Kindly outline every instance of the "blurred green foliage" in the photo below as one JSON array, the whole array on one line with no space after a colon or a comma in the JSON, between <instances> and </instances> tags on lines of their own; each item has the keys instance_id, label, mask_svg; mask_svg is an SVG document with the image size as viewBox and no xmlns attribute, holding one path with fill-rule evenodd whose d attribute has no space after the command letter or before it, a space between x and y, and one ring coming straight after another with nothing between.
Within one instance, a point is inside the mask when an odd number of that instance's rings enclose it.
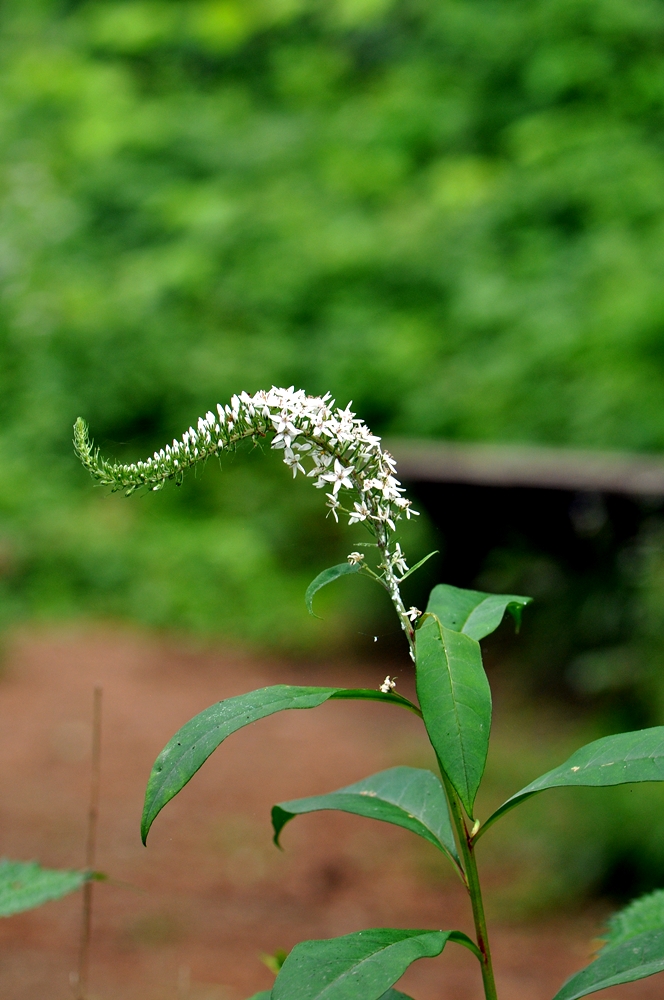
<instances>
[{"instance_id":1,"label":"blurred green foliage","mask_svg":"<svg viewBox=\"0 0 664 1000\"><path fill-rule=\"evenodd\" d=\"M304 484L289 485L284 470L251 455L157 497L128 501L95 492L71 455L70 427L78 414L87 418L100 445L117 455L136 457L178 434L211 405L238 390L292 383L349 400L378 432L648 449L664 447L664 11L661 0L438 0L5 0L0 13L0 563L4 615L99 612L290 647L338 637L355 599L336 595L324 626L307 620L301 597L310 576L348 550L342 532L329 523L322 536L320 498ZM417 555L427 542L424 526L412 546Z\"/></svg>"},{"instance_id":2,"label":"blurred green foliage","mask_svg":"<svg viewBox=\"0 0 664 1000\"><path fill-rule=\"evenodd\" d=\"M652 0L7 0L0 6L0 618L81 614L113 616L293 650L379 626L382 606L365 580L351 579L320 594L321 623L306 616L303 589L322 567L339 561L361 536L324 520L320 495L305 481L292 483L276 455L242 454L159 494L130 500L96 491L73 457L70 425L82 414L106 453L134 459L180 434L197 416L238 390L294 383L313 393L331 391L381 433L651 450L664 449L664 1ZM535 594L544 609L535 635L527 617L521 644L558 668L572 656L569 635L584 652L570 667L577 694L609 699L604 720L563 729L555 716L540 755L517 741L528 711L520 704L512 732L499 733L489 770L489 795L500 800L584 741L627 722L614 714L637 676L644 722L663 721L664 550L662 524L653 518L621 562L621 581L565 581L556 562L516 551L496 552L483 572L485 586ZM588 891L648 888L664 879L659 793L646 786L636 791L549 793L506 819L495 842L528 870L505 906L540 906ZM413 560L432 547L429 526L408 525Z\"/></svg>"}]
</instances>

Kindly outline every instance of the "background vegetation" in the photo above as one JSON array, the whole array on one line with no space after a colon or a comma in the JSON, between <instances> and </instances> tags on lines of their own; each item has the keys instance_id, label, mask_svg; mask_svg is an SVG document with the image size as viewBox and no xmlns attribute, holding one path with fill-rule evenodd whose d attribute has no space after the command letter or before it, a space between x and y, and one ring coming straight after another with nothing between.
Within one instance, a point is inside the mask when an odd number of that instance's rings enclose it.
<instances>
[{"instance_id":1,"label":"background vegetation","mask_svg":"<svg viewBox=\"0 0 664 1000\"><path fill-rule=\"evenodd\" d=\"M654 449L664 446L664 208L662 4L651 0L442 0L434 5L416 0L211 0L207 2L7 0L1 13L0 62L2 231L0 505L6 614L80 609L133 615L151 623L244 635L272 643L313 641L300 599L302 584L320 563L318 498L305 489L293 494L279 468L267 481L250 460L148 501L107 500L94 491L71 457L70 426L78 413L87 417L100 444L116 454L140 454L179 433L201 412L238 389L293 383L349 400L378 431L460 438ZM341 552L338 535L330 528L326 545Z\"/></svg>"},{"instance_id":2,"label":"background vegetation","mask_svg":"<svg viewBox=\"0 0 664 1000\"><path fill-rule=\"evenodd\" d=\"M312 574L348 552L348 535L329 521L321 538L321 498L305 483L292 484L274 456L244 455L156 496L128 501L96 491L71 454L71 424L83 414L105 452L135 458L179 434L203 411L239 390L291 383L349 401L378 433L660 451L664 446L664 7L662 0L125 0L4 0L0 13L0 589L3 619L80 614L130 617L148 624L293 650L338 641L350 622L357 630L378 628L380 609L356 620L354 590L321 595L325 623L308 620L301 595ZM490 588L533 589L550 611L524 636L530 664L547 645L549 678L565 673L609 715L628 687L639 723L664 720L658 675L664 631L664 569L659 518L653 514L586 592L551 558L504 546L492 554L479 581ZM408 543L420 555L435 534L423 518ZM561 614L575 619L575 648L559 644Z\"/></svg>"}]
</instances>

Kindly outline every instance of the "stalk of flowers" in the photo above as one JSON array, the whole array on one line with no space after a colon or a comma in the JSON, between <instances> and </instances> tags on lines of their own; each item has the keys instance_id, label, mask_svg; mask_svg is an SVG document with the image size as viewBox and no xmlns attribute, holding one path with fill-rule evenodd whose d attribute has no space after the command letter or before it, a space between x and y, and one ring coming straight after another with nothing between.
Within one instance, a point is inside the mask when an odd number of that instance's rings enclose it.
<instances>
[{"instance_id":1,"label":"stalk of flowers","mask_svg":"<svg viewBox=\"0 0 664 1000\"><path fill-rule=\"evenodd\" d=\"M271 448L283 450L283 460L295 477L299 472L313 479L315 487L326 490L326 504L337 522L341 513L347 515L349 524L363 523L374 537L382 559L374 571L366 563L362 553L350 553L349 561L362 564L360 571L371 576L384 586L393 602L412 650L413 632L413 609L407 613L401 598L399 584L408 569L402 550L392 539L398 519L416 514L395 475L397 465L389 452L382 450L380 440L349 408L336 407L329 393L321 397L309 396L302 390L275 388L250 395L245 392L233 396L228 405L217 404L216 412L209 411L181 436L146 460L128 464L108 462L90 440L85 422L80 417L74 426L74 445L81 462L101 484L129 495L142 488L160 490L171 479L179 483L187 469L200 462L236 447L241 441L271 439Z\"/></svg>"}]
</instances>

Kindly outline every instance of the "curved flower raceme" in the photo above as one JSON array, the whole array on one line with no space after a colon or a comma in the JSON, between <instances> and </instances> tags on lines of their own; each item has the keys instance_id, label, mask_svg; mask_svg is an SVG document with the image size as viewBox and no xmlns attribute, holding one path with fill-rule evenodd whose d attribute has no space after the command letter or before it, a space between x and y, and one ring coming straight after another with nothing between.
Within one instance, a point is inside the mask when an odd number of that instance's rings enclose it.
<instances>
[{"instance_id":1,"label":"curved flower raceme","mask_svg":"<svg viewBox=\"0 0 664 1000\"><path fill-rule=\"evenodd\" d=\"M349 524L363 522L373 535L382 558L376 573L363 563L362 569L387 588L411 645L413 628L400 596L399 582L408 570L400 545L390 542L398 519L416 514L395 475L396 465L391 455L381 449L380 439L349 408L338 408L328 394L313 398L302 390L274 388L251 395L244 392L233 396L229 405L217 404L216 413L210 411L184 434L146 460L130 464L112 463L104 459L90 441L86 424L80 417L74 427L74 443L77 454L88 471L102 484L128 495L142 488L160 490L169 478L180 482L185 471L197 463L234 447L244 439L262 440L271 438L271 448L283 450L285 463L296 477L298 472L313 479L315 487L326 491L326 504L337 521L340 513L347 515ZM349 494L348 507L342 501Z\"/></svg>"}]
</instances>

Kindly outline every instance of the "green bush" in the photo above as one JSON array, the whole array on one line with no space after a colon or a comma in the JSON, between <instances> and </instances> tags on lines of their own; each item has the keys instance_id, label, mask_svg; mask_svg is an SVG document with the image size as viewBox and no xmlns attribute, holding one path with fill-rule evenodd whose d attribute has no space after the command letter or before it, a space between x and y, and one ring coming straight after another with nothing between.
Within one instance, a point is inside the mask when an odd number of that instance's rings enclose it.
<instances>
[{"instance_id":1,"label":"green bush","mask_svg":"<svg viewBox=\"0 0 664 1000\"><path fill-rule=\"evenodd\" d=\"M83 414L100 444L124 458L180 434L198 415L236 391L290 383L351 400L377 432L658 450L664 445L664 162L660 137L664 115L664 21L654 0L401 0L125 0L7 0L0 14L0 276L0 558L7 615L93 612L279 644L286 634L309 646L321 632L310 627L300 602L303 586L320 564L313 542L295 555L317 497L284 495L283 469L259 482L250 459L238 459L232 471L186 484L187 504L173 494L125 505L93 495L71 452L70 427ZM345 554L347 544L331 524L324 544L333 558ZM338 604L325 633L330 639L348 608ZM259 567L270 597L254 603ZM197 576L182 569L196 553Z\"/></svg>"}]
</instances>

